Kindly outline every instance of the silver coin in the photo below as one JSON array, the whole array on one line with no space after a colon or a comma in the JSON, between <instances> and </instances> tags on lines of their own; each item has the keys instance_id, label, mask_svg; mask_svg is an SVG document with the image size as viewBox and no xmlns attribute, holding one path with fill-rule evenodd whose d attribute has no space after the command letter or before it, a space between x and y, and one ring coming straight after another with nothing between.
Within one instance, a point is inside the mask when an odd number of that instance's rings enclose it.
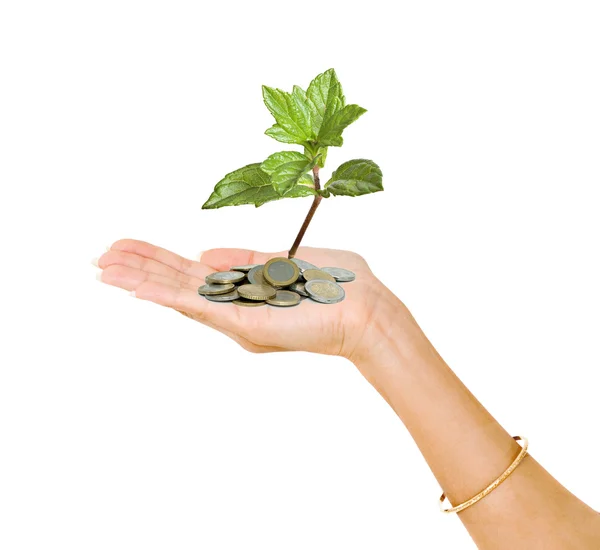
<instances>
[{"instance_id":1,"label":"silver coin","mask_svg":"<svg viewBox=\"0 0 600 550\"><path fill-rule=\"evenodd\" d=\"M227 283L225 284L207 284L200 286L197 290L198 294L203 295L210 295L225 294L235 289L235 285L231 283Z\"/></svg>"},{"instance_id":2,"label":"silver coin","mask_svg":"<svg viewBox=\"0 0 600 550\"><path fill-rule=\"evenodd\" d=\"M291 261L295 263L300 269L302 271L306 269L318 269L318 267L310 263L300 259L296 258L291 258Z\"/></svg>"},{"instance_id":3,"label":"silver coin","mask_svg":"<svg viewBox=\"0 0 600 550\"><path fill-rule=\"evenodd\" d=\"M334 304L342 301L345 297L345 290L337 283L326 280L314 279L305 283L305 289L311 299L318 302L326 304Z\"/></svg>"},{"instance_id":4,"label":"silver coin","mask_svg":"<svg viewBox=\"0 0 600 550\"><path fill-rule=\"evenodd\" d=\"M239 299L233 301L232 303L239 306L250 307L257 307L266 305L266 301L261 301L247 300L243 298L239 298Z\"/></svg>"},{"instance_id":5,"label":"silver coin","mask_svg":"<svg viewBox=\"0 0 600 550\"><path fill-rule=\"evenodd\" d=\"M305 283L301 282L296 282L289 287L290 289L291 290L297 293L303 297L308 297L308 294L305 289Z\"/></svg>"},{"instance_id":6,"label":"silver coin","mask_svg":"<svg viewBox=\"0 0 600 550\"><path fill-rule=\"evenodd\" d=\"M227 302L239 299L239 295L236 288L234 290L225 294L215 295L204 295L209 301L220 302Z\"/></svg>"},{"instance_id":7,"label":"silver coin","mask_svg":"<svg viewBox=\"0 0 600 550\"><path fill-rule=\"evenodd\" d=\"M263 276L262 271L263 265L257 265L250 270L247 274L247 277L251 284L269 284L265 280Z\"/></svg>"},{"instance_id":8,"label":"silver coin","mask_svg":"<svg viewBox=\"0 0 600 550\"><path fill-rule=\"evenodd\" d=\"M260 264L247 264L249 265L238 266L234 266L230 268L230 270L235 271L248 272L253 268L258 266Z\"/></svg>"},{"instance_id":9,"label":"silver coin","mask_svg":"<svg viewBox=\"0 0 600 550\"><path fill-rule=\"evenodd\" d=\"M246 284L238 287L237 289L240 295L240 297L248 300L265 301L276 296L277 290L269 285Z\"/></svg>"},{"instance_id":10,"label":"silver coin","mask_svg":"<svg viewBox=\"0 0 600 550\"><path fill-rule=\"evenodd\" d=\"M225 271L221 272L216 272L209 275L205 278L206 283L219 284L236 283L240 282L245 279L246 275L242 272L236 271Z\"/></svg>"},{"instance_id":11,"label":"silver coin","mask_svg":"<svg viewBox=\"0 0 600 550\"><path fill-rule=\"evenodd\" d=\"M267 304L280 307L287 307L294 306L300 303L301 297L297 293L287 290L277 290L276 297L266 300Z\"/></svg>"},{"instance_id":12,"label":"silver coin","mask_svg":"<svg viewBox=\"0 0 600 550\"><path fill-rule=\"evenodd\" d=\"M329 280L332 282L336 282L334 277L328 273L324 272L323 270L317 269L308 269L303 271L303 277L305 281L309 281L313 279L325 280Z\"/></svg>"},{"instance_id":13,"label":"silver coin","mask_svg":"<svg viewBox=\"0 0 600 550\"><path fill-rule=\"evenodd\" d=\"M356 276L352 271L343 268L331 267L325 267L320 269L333 276L337 282L350 282L355 280Z\"/></svg>"}]
</instances>

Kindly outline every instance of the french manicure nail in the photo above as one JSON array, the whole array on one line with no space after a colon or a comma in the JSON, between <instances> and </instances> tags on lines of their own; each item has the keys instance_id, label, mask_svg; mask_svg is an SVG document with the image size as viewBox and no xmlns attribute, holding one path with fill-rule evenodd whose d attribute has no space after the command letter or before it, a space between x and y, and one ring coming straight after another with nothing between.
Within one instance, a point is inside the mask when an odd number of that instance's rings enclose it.
<instances>
[{"instance_id":1,"label":"french manicure nail","mask_svg":"<svg viewBox=\"0 0 600 550\"><path fill-rule=\"evenodd\" d=\"M104 272L100 271L97 273L96 274L96 279L101 282L102 282L102 273Z\"/></svg>"},{"instance_id":2,"label":"french manicure nail","mask_svg":"<svg viewBox=\"0 0 600 550\"><path fill-rule=\"evenodd\" d=\"M99 267L98 262L99 258L95 257L91 260L92 265L97 266L95 267Z\"/></svg>"},{"instance_id":3,"label":"french manicure nail","mask_svg":"<svg viewBox=\"0 0 600 550\"><path fill-rule=\"evenodd\" d=\"M203 255L205 251L200 251L197 255L198 260L201 261L202 257L202 255Z\"/></svg>"},{"instance_id":4,"label":"french manicure nail","mask_svg":"<svg viewBox=\"0 0 600 550\"><path fill-rule=\"evenodd\" d=\"M109 246L105 246L106 251L110 251L111 249L111 247Z\"/></svg>"}]
</instances>

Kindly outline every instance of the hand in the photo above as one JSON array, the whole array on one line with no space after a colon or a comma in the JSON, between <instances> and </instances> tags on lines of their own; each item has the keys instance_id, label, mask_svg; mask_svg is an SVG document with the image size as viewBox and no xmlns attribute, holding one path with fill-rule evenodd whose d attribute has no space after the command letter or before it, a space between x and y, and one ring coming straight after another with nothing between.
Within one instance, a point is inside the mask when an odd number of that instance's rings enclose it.
<instances>
[{"instance_id":1,"label":"hand","mask_svg":"<svg viewBox=\"0 0 600 550\"><path fill-rule=\"evenodd\" d=\"M102 270L101 281L134 292L135 296L176 310L190 318L216 329L230 337L249 352L266 352L296 350L343 356L349 359L371 344L368 337L375 322L375 314L382 305L389 306L390 299L400 301L375 277L362 257L352 252L304 247L298 250L297 257L321 267L332 266L349 269L356 274L356 280L350 283L342 283L346 293L345 300L336 304L321 304L306 300L298 306L290 308L265 307L245 308L229 303L214 303L197 294L197 288L205 283L205 277L213 272L227 270L234 265L263 264L272 257L287 257L287 252L263 253L239 249L215 249L204 252L199 262L189 260L169 251L142 241L127 239L117 241L98 260L98 265Z\"/></svg>"}]
</instances>

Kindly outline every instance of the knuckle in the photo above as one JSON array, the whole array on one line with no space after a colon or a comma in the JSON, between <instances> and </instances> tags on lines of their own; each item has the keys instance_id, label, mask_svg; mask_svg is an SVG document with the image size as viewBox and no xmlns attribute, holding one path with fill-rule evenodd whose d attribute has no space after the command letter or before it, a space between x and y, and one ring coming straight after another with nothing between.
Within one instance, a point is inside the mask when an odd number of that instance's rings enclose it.
<instances>
[{"instance_id":1,"label":"knuckle","mask_svg":"<svg viewBox=\"0 0 600 550\"><path fill-rule=\"evenodd\" d=\"M180 267L179 271L180 271L184 274L189 272L191 270L192 266L192 261L186 258L182 257L180 257Z\"/></svg>"}]
</instances>

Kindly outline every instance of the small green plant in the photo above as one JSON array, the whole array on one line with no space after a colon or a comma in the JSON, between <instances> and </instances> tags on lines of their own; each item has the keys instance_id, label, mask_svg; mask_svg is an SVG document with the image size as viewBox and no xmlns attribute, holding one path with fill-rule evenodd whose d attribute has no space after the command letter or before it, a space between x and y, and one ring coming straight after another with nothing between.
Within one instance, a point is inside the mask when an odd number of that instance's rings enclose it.
<instances>
[{"instance_id":1,"label":"small green plant","mask_svg":"<svg viewBox=\"0 0 600 550\"><path fill-rule=\"evenodd\" d=\"M364 159L350 160L339 166L321 189L319 171L324 166L329 146L343 146L342 134L345 128L367 111L356 104L346 104L341 85L334 70L329 69L312 80L306 91L295 85L291 93L263 85L263 101L277 122L264 132L279 142L301 145L305 151L283 151L272 154L264 162L251 164L229 173L217 183L211 195L201 208L208 209L247 204L253 204L257 207L277 199L315 196L306 218L288 254L292 259L322 198L334 195L358 196L383 190L381 169L372 161Z\"/></svg>"}]
</instances>

